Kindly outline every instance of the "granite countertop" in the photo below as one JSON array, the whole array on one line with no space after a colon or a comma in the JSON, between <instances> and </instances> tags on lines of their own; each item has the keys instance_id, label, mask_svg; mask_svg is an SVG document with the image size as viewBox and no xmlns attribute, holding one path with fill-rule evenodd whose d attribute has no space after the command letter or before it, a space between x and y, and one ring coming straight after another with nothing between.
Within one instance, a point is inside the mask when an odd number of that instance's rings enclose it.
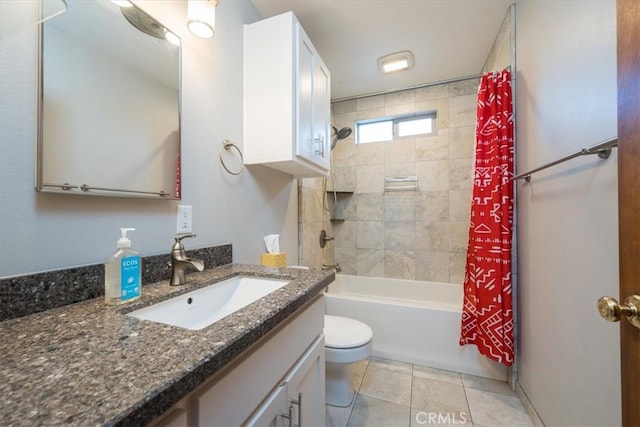
<instances>
[{"instance_id":1,"label":"granite countertop","mask_svg":"<svg viewBox=\"0 0 640 427\"><path fill-rule=\"evenodd\" d=\"M332 271L304 270L231 264L188 275L188 285L172 288L167 281L143 286L141 300L119 306L108 306L99 298L15 319L0 322L0 425L144 425L159 416L296 310L322 291L335 278ZM292 280L289 284L204 329L189 330L126 316L128 312L200 287L238 275Z\"/></svg>"}]
</instances>

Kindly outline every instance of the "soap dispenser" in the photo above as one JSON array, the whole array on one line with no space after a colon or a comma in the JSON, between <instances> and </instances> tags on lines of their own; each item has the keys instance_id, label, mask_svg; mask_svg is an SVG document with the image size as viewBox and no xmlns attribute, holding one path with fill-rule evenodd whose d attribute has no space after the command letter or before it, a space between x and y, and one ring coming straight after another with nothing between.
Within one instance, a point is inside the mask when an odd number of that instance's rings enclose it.
<instances>
[{"instance_id":1,"label":"soap dispenser","mask_svg":"<svg viewBox=\"0 0 640 427\"><path fill-rule=\"evenodd\" d=\"M138 299L141 295L141 261L137 252L131 249L131 242L127 236L127 231L134 231L134 228L121 228L121 237L117 242L117 251L105 262L105 304L114 305L120 304Z\"/></svg>"}]
</instances>

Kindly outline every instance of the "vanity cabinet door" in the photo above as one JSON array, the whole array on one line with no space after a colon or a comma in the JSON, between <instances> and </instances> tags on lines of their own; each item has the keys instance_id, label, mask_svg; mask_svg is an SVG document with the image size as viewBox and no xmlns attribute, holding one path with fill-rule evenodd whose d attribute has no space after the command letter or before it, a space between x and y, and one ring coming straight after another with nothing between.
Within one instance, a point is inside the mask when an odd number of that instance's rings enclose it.
<instances>
[{"instance_id":1,"label":"vanity cabinet door","mask_svg":"<svg viewBox=\"0 0 640 427\"><path fill-rule=\"evenodd\" d=\"M293 404L293 424L300 426L325 426L325 362L324 335L321 335L294 366L285 379L287 385L288 397Z\"/></svg>"},{"instance_id":2,"label":"vanity cabinet door","mask_svg":"<svg viewBox=\"0 0 640 427\"><path fill-rule=\"evenodd\" d=\"M289 417L289 402L287 398L287 388L285 383L283 383L274 391L256 411L244 425L246 427L284 427L289 425L289 420L284 417Z\"/></svg>"}]
</instances>

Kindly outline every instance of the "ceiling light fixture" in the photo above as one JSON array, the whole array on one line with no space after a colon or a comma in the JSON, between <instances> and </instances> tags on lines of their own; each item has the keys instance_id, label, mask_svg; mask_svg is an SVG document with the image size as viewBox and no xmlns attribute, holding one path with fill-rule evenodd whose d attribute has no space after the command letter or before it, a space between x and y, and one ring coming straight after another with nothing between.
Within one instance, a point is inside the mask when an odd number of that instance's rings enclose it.
<instances>
[{"instance_id":1,"label":"ceiling light fixture","mask_svg":"<svg viewBox=\"0 0 640 427\"><path fill-rule=\"evenodd\" d=\"M414 64L414 59L413 54L409 51L401 51L403 52L398 52L388 55L382 57L377 60L379 70L384 74L405 70L411 68Z\"/></svg>"},{"instance_id":2,"label":"ceiling light fixture","mask_svg":"<svg viewBox=\"0 0 640 427\"><path fill-rule=\"evenodd\" d=\"M215 8L218 6L219 0L188 0L188 6L187 11L188 21L187 25L190 31L195 35L202 38L212 38L215 33Z\"/></svg>"}]
</instances>

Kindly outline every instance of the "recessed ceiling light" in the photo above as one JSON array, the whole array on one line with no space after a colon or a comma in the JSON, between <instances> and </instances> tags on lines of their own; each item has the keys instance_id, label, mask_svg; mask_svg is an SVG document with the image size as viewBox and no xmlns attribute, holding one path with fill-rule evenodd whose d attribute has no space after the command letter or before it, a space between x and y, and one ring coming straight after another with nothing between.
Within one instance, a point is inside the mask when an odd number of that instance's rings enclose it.
<instances>
[{"instance_id":1,"label":"recessed ceiling light","mask_svg":"<svg viewBox=\"0 0 640 427\"><path fill-rule=\"evenodd\" d=\"M403 51L380 57L377 62L379 70L384 74L405 70L411 68L414 64L414 59L413 54L409 51Z\"/></svg>"}]
</instances>

